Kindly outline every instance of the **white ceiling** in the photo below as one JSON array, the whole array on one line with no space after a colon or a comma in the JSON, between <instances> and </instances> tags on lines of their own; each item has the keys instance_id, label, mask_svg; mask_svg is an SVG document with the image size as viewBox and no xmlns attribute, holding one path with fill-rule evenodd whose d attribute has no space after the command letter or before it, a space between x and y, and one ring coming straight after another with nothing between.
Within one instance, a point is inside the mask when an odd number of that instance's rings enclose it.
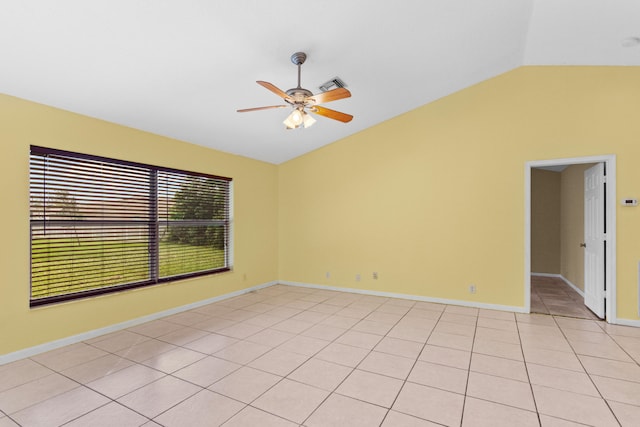
<instances>
[{"instance_id":1,"label":"white ceiling","mask_svg":"<svg viewBox=\"0 0 640 427\"><path fill-rule=\"evenodd\" d=\"M640 65L640 47L629 38L640 37L640 0L325 0L319 1L247 0L0 0L0 92L18 97L205 146L277 164L313 150L422 105L522 65ZM297 69L288 59L297 50L309 54L302 68L302 86L316 93L320 84L337 76L346 82L353 97L325 105L356 116L347 124L320 117L312 128L286 131L282 122L288 113L284 108L237 114L236 109L281 104L278 97L255 83L256 79L268 81L285 90L297 85Z\"/></svg>"}]
</instances>

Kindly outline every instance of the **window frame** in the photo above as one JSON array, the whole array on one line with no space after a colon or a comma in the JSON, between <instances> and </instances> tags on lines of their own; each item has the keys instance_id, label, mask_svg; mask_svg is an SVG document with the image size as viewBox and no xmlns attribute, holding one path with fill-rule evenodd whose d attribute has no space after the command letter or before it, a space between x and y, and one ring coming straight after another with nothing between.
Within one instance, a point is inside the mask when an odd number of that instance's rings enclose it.
<instances>
[{"instance_id":1,"label":"window frame","mask_svg":"<svg viewBox=\"0 0 640 427\"><path fill-rule=\"evenodd\" d=\"M196 277L217 274L233 270L233 179L222 176L159 166L39 146L30 145L29 181L30 209L29 221L30 225L29 245L30 249L30 276L29 299L30 307L34 307L67 301L108 294ZM33 266L34 236L34 225L45 225L62 224L75 227L88 227L109 224L123 225L122 230L129 230L125 225L134 226L146 225L148 232L147 236L149 277L144 280L113 285L104 285L90 289L34 298L33 286L34 270ZM41 219L35 219L32 182L34 158L50 156L60 156L81 162L86 161L104 163L118 167L132 167L149 171L148 203L150 208L148 220L124 220L106 221L102 219L48 219L44 213ZM160 276L161 252L159 246L161 239L160 230L163 226L168 228L170 224L189 227L206 226L223 227L223 251L224 265L220 267L165 276ZM223 211L224 219L196 220L187 219L179 220L160 217L160 199L167 194L160 194L158 183L159 173L174 174L178 176L211 179L224 183L226 190L219 193L224 197ZM46 206L47 195L51 196L54 192L48 193L45 185L42 200Z\"/></svg>"}]
</instances>

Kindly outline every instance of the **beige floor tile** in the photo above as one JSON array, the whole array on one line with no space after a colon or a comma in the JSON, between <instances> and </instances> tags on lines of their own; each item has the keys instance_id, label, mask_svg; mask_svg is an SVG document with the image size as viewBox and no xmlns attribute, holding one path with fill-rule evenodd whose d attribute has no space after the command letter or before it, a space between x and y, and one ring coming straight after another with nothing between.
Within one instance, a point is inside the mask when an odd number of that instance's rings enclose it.
<instances>
[{"instance_id":1,"label":"beige floor tile","mask_svg":"<svg viewBox=\"0 0 640 427\"><path fill-rule=\"evenodd\" d=\"M140 426L146 422L147 418L116 402L111 402L84 415L65 425L65 427L111 427L115 426L122 427L136 427Z\"/></svg>"},{"instance_id":2,"label":"beige floor tile","mask_svg":"<svg viewBox=\"0 0 640 427\"><path fill-rule=\"evenodd\" d=\"M527 314L525 313L515 313L517 323L521 324L522 323L543 325L550 326L556 326L556 324L552 317L534 313Z\"/></svg>"},{"instance_id":3,"label":"beige floor tile","mask_svg":"<svg viewBox=\"0 0 640 427\"><path fill-rule=\"evenodd\" d=\"M319 323L321 325L333 326L334 327L348 329L358 323L362 319L358 319L350 317L340 316L335 314L328 317Z\"/></svg>"},{"instance_id":4,"label":"beige floor tile","mask_svg":"<svg viewBox=\"0 0 640 427\"><path fill-rule=\"evenodd\" d=\"M521 347L517 344L513 344L476 337L473 347L473 352L478 353L520 361L524 360Z\"/></svg>"},{"instance_id":5,"label":"beige floor tile","mask_svg":"<svg viewBox=\"0 0 640 427\"><path fill-rule=\"evenodd\" d=\"M156 320L129 328L128 327L128 331L142 335L152 338L156 338L163 335L170 333L182 328L182 326L180 325L162 320Z\"/></svg>"},{"instance_id":6,"label":"beige floor tile","mask_svg":"<svg viewBox=\"0 0 640 427\"><path fill-rule=\"evenodd\" d=\"M515 320L503 320L484 317L479 317L478 320L477 326L485 328L505 331L510 332L517 332L517 325Z\"/></svg>"},{"instance_id":7,"label":"beige floor tile","mask_svg":"<svg viewBox=\"0 0 640 427\"><path fill-rule=\"evenodd\" d=\"M447 305L444 310L445 314L456 314L468 316L477 317L479 313L479 308L459 306Z\"/></svg>"},{"instance_id":8,"label":"beige floor tile","mask_svg":"<svg viewBox=\"0 0 640 427\"><path fill-rule=\"evenodd\" d=\"M586 395L573 393L536 385L532 386L538 410L539 413L566 420L601 427L614 426L618 426L617 422L606 403L603 399Z\"/></svg>"},{"instance_id":9,"label":"beige floor tile","mask_svg":"<svg viewBox=\"0 0 640 427\"><path fill-rule=\"evenodd\" d=\"M284 320L292 317L302 312L302 310L288 307L283 307L279 306L274 309L265 313L274 316L279 317Z\"/></svg>"},{"instance_id":10,"label":"beige floor tile","mask_svg":"<svg viewBox=\"0 0 640 427\"><path fill-rule=\"evenodd\" d=\"M244 321L245 323L260 326L266 327L270 327L282 321L282 318L264 313L254 316ZM269 306L271 310L274 306ZM304 314L304 312L300 314Z\"/></svg>"},{"instance_id":11,"label":"beige floor tile","mask_svg":"<svg viewBox=\"0 0 640 427\"><path fill-rule=\"evenodd\" d=\"M584 355L597 357L627 362L634 362L617 344L613 343L606 344L602 343L595 343L580 341L572 342L572 346L577 355Z\"/></svg>"},{"instance_id":12,"label":"beige floor tile","mask_svg":"<svg viewBox=\"0 0 640 427\"><path fill-rule=\"evenodd\" d=\"M385 313L377 311L374 311L365 318L365 320L374 321L378 322L391 324L393 325L397 323L402 317L402 315L398 314Z\"/></svg>"},{"instance_id":13,"label":"beige floor tile","mask_svg":"<svg viewBox=\"0 0 640 427\"><path fill-rule=\"evenodd\" d=\"M329 391L333 391L353 370L353 368L314 358L311 358L288 376L289 379L310 385Z\"/></svg>"},{"instance_id":14,"label":"beige floor tile","mask_svg":"<svg viewBox=\"0 0 640 427\"><path fill-rule=\"evenodd\" d=\"M437 324L433 330L435 332L474 337L476 328L474 324L457 323L449 322L441 320Z\"/></svg>"},{"instance_id":15,"label":"beige floor tile","mask_svg":"<svg viewBox=\"0 0 640 427\"><path fill-rule=\"evenodd\" d=\"M531 384L535 384L566 391L599 397L600 395L587 374L579 372L530 363L528 363L527 368Z\"/></svg>"},{"instance_id":16,"label":"beige floor tile","mask_svg":"<svg viewBox=\"0 0 640 427\"><path fill-rule=\"evenodd\" d=\"M108 352L114 352L137 344L149 339L151 338L148 337L125 330L126 331L120 331L97 337L87 341L85 341L93 346Z\"/></svg>"},{"instance_id":17,"label":"beige floor tile","mask_svg":"<svg viewBox=\"0 0 640 427\"><path fill-rule=\"evenodd\" d=\"M482 318L502 320L515 322L516 318L514 313L506 311L502 311L486 309L479 309L478 319Z\"/></svg>"},{"instance_id":18,"label":"beige floor tile","mask_svg":"<svg viewBox=\"0 0 640 427\"><path fill-rule=\"evenodd\" d=\"M192 364L173 373L174 376L202 387L208 387L217 381L240 368L239 364L216 357L212 356L208 356Z\"/></svg>"},{"instance_id":19,"label":"beige floor tile","mask_svg":"<svg viewBox=\"0 0 640 427\"><path fill-rule=\"evenodd\" d=\"M403 357L389 354L376 351L372 351L358 366L359 369L384 375L403 380L406 379L416 360Z\"/></svg>"},{"instance_id":20,"label":"beige floor tile","mask_svg":"<svg viewBox=\"0 0 640 427\"><path fill-rule=\"evenodd\" d=\"M640 406L630 405L618 402L612 401L608 401L608 403L622 427L637 427L639 423L640 417Z\"/></svg>"},{"instance_id":21,"label":"beige floor tile","mask_svg":"<svg viewBox=\"0 0 640 427\"><path fill-rule=\"evenodd\" d=\"M13 421L8 417L4 416L5 415L0 414L0 427L20 427L18 424Z\"/></svg>"},{"instance_id":22,"label":"beige floor tile","mask_svg":"<svg viewBox=\"0 0 640 427\"><path fill-rule=\"evenodd\" d=\"M109 353L84 343L78 343L71 346L67 346L32 357L33 360L55 371L60 371L99 358Z\"/></svg>"},{"instance_id":23,"label":"beige floor tile","mask_svg":"<svg viewBox=\"0 0 640 427\"><path fill-rule=\"evenodd\" d=\"M127 368L122 369L118 371L102 377L85 385L90 388L113 399L115 399L165 376L163 372L158 371L142 365L135 364Z\"/></svg>"},{"instance_id":24,"label":"beige floor tile","mask_svg":"<svg viewBox=\"0 0 640 427\"><path fill-rule=\"evenodd\" d=\"M404 318L407 319L421 319L438 320L441 315L441 311L436 311L418 308L420 307L414 307L410 309L407 313Z\"/></svg>"},{"instance_id":25,"label":"beige floor tile","mask_svg":"<svg viewBox=\"0 0 640 427\"><path fill-rule=\"evenodd\" d=\"M118 399L118 402L135 411L150 418L153 418L177 404L200 391L201 388L193 384L170 376L166 376L158 380L128 394Z\"/></svg>"},{"instance_id":26,"label":"beige floor tile","mask_svg":"<svg viewBox=\"0 0 640 427\"><path fill-rule=\"evenodd\" d=\"M212 354L239 342L238 339L222 335L211 333L203 336L185 344L184 347L205 354Z\"/></svg>"},{"instance_id":27,"label":"beige floor tile","mask_svg":"<svg viewBox=\"0 0 640 427\"><path fill-rule=\"evenodd\" d=\"M579 319L570 318L566 317L555 317L557 323L561 329L576 329L580 330L598 332L602 332L602 328L598 325L601 323L593 320Z\"/></svg>"},{"instance_id":28,"label":"beige floor tile","mask_svg":"<svg viewBox=\"0 0 640 427\"><path fill-rule=\"evenodd\" d=\"M226 427L258 427L256 426L265 427L298 427L298 424L284 419L255 408L248 406L239 412L223 425Z\"/></svg>"},{"instance_id":29,"label":"beige floor tile","mask_svg":"<svg viewBox=\"0 0 640 427\"><path fill-rule=\"evenodd\" d=\"M157 370L167 373L172 373L206 357L205 354L184 348L178 347L151 358L143 361L142 364L143 364Z\"/></svg>"},{"instance_id":30,"label":"beige floor tile","mask_svg":"<svg viewBox=\"0 0 640 427\"><path fill-rule=\"evenodd\" d=\"M422 301L417 301L413 307L414 308L418 309L434 311L440 313L444 312L446 305L444 304L430 302Z\"/></svg>"},{"instance_id":31,"label":"beige floor tile","mask_svg":"<svg viewBox=\"0 0 640 427\"><path fill-rule=\"evenodd\" d=\"M528 382L528 377L526 368L524 362L520 361L491 356L477 353L473 353L471 360L470 370L476 372L515 380L519 381Z\"/></svg>"},{"instance_id":32,"label":"beige floor tile","mask_svg":"<svg viewBox=\"0 0 640 427\"><path fill-rule=\"evenodd\" d=\"M238 339L244 339L264 329L266 327L251 324L243 322L218 330L216 333Z\"/></svg>"},{"instance_id":33,"label":"beige floor tile","mask_svg":"<svg viewBox=\"0 0 640 427\"><path fill-rule=\"evenodd\" d=\"M314 355L325 347L331 342L320 339L302 335L298 335L278 347L279 349L309 356L313 356Z\"/></svg>"},{"instance_id":34,"label":"beige floor tile","mask_svg":"<svg viewBox=\"0 0 640 427\"><path fill-rule=\"evenodd\" d=\"M521 342L523 349L531 348L551 350L570 353L574 353L572 348L567 340L562 336L552 336L536 334L526 334L520 334Z\"/></svg>"},{"instance_id":35,"label":"beige floor tile","mask_svg":"<svg viewBox=\"0 0 640 427\"><path fill-rule=\"evenodd\" d=\"M11 416L22 426L37 427L45 427L61 425L108 403L109 399L91 390L84 387L78 387L76 388L24 409Z\"/></svg>"},{"instance_id":36,"label":"beige floor tile","mask_svg":"<svg viewBox=\"0 0 640 427\"><path fill-rule=\"evenodd\" d=\"M316 324L326 319L330 314L321 313L316 311L311 311L309 309L291 318L295 320L313 324Z\"/></svg>"},{"instance_id":37,"label":"beige floor tile","mask_svg":"<svg viewBox=\"0 0 640 427\"><path fill-rule=\"evenodd\" d=\"M587 424L577 423L550 416L542 414L539 414L539 417L542 427L583 427Z\"/></svg>"},{"instance_id":38,"label":"beige floor tile","mask_svg":"<svg viewBox=\"0 0 640 427\"><path fill-rule=\"evenodd\" d=\"M448 334L444 333L433 332L428 339L427 343L433 345L451 348L460 350L471 351L473 342L473 337L469 337L457 335Z\"/></svg>"},{"instance_id":39,"label":"beige floor tile","mask_svg":"<svg viewBox=\"0 0 640 427\"><path fill-rule=\"evenodd\" d=\"M469 351L454 349L426 344L418 359L424 361L462 369L468 369L470 364L471 352Z\"/></svg>"},{"instance_id":40,"label":"beige floor tile","mask_svg":"<svg viewBox=\"0 0 640 427\"><path fill-rule=\"evenodd\" d=\"M376 346L373 350L381 352L415 359L420 353L423 347L422 343L390 337L384 337Z\"/></svg>"},{"instance_id":41,"label":"beige floor tile","mask_svg":"<svg viewBox=\"0 0 640 427\"><path fill-rule=\"evenodd\" d=\"M386 323L367 320L362 320L350 329L350 330L385 336L390 330L393 326L392 324Z\"/></svg>"},{"instance_id":42,"label":"beige floor tile","mask_svg":"<svg viewBox=\"0 0 640 427\"><path fill-rule=\"evenodd\" d=\"M247 341L240 341L212 354L215 355L214 356L240 364L245 364L249 363L268 351L272 349L267 346Z\"/></svg>"},{"instance_id":43,"label":"beige floor tile","mask_svg":"<svg viewBox=\"0 0 640 427\"><path fill-rule=\"evenodd\" d=\"M403 384L403 381L385 376L356 369L344 380L336 390L337 393L367 402L388 408L392 405Z\"/></svg>"},{"instance_id":44,"label":"beige floor tile","mask_svg":"<svg viewBox=\"0 0 640 427\"><path fill-rule=\"evenodd\" d=\"M477 327L475 333L475 338L500 342L510 344L520 345L520 337L518 333L513 331L506 331L481 327Z\"/></svg>"},{"instance_id":45,"label":"beige floor tile","mask_svg":"<svg viewBox=\"0 0 640 427\"><path fill-rule=\"evenodd\" d=\"M351 367L357 366L369 352L369 350L337 343L331 343L315 355L316 358L335 363Z\"/></svg>"},{"instance_id":46,"label":"beige floor tile","mask_svg":"<svg viewBox=\"0 0 640 427\"><path fill-rule=\"evenodd\" d=\"M314 323L298 320L292 318L290 319L285 319L278 323L271 326L271 328L277 330L294 334L299 334L309 329L315 325Z\"/></svg>"},{"instance_id":47,"label":"beige floor tile","mask_svg":"<svg viewBox=\"0 0 640 427\"><path fill-rule=\"evenodd\" d=\"M40 378L45 377L54 373L54 371L39 364L29 359L23 359L18 361L3 365L0 365L0 392L4 391Z\"/></svg>"},{"instance_id":48,"label":"beige floor tile","mask_svg":"<svg viewBox=\"0 0 640 427\"><path fill-rule=\"evenodd\" d=\"M304 425L310 427L342 426L357 427L379 426L386 414L386 409L358 400L336 394L332 394L321 404L305 422Z\"/></svg>"},{"instance_id":49,"label":"beige floor tile","mask_svg":"<svg viewBox=\"0 0 640 427\"><path fill-rule=\"evenodd\" d=\"M212 317L205 320L191 325L192 328L203 330L209 332L217 332L221 330L232 326L237 324L238 322L231 320L218 317Z\"/></svg>"},{"instance_id":50,"label":"beige floor tile","mask_svg":"<svg viewBox=\"0 0 640 427\"><path fill-rule=\"evenodd\" d=\"M80 383L85 384L111 374L133 365L134 362L112 354L108 354L105 356L76 366L62 371L62 374Z\"/></svg>"},{"instance_id":51,"label":"beige floor tile","mask_svg":"<svg viewBox=\"0 0 640 427\"><path fill-rule=\"evenodd\" d=\"M640 382L640 366L635 363L631 363L580 355L579 358L585 369L589 374L638 382Z\"/></svg>"},{"instance_id":52,"label":"beige floor tile","mask_svg":"<svg viewBox=\"0 0 640 427\"><path fill-rule=\"evenodd\" d=\"M605 399L633 405L640 406L640 383L592 375L591 377L599 391Z\"/></svg>"},{"instance_id":53,"label":"beige floor tile","mask_svg":"<svg viewBox=\"0 0 640 427\"><path fill-rule=\"evenodd\" d=\"M245 405L237 401L207 390L203 390L183 401L157 417L156 421L165 427L210 427L219 426L239 412Z\"/></svg>"},{"instance_id":54,"label":"beige floor tile","mask_svg":"<svg viewBox=\"0 0 640 427\"><path fill-rule=\"evenodd\" d=\"M140 362L159 355L173 349L177 348L175 345L154 339L151 339L119 351L115 352L116 355L136 362Z\"/></svg>"},{"instance_id":55,"label":"beige floor tile","mask_svg":"<svg viewBox=\"0 0 640 427\"><path fill-rule=\"evenodd\" d=\"M432 423L432 422L409 415L405 414L396 411L390 410L381 426L382 427L437 427L442 425L440 424Z\"/></svg>"},{"instance_id":56,"label":"beige floor tile","mask_svg":"<svg viewBox=\"0 0 640 427\"><path fill-rule=\"evenodd\" d=\"M189 327L182 327L182 328L159 337L156 339L163 341L179 346L183 346L198 339L210 334L206 331L197 329Z\"/></svg>"},{"instance_id":57,"label":"beige floor tile","mask_svg":"<svg viewBox=\"0 0 640 427\"><path fill-rule=\"evenodd\" d=\"M329 392L304 384L286 379L284 379L269 390L253 402L252 406L270 413L297 423L302 423L325 399L328 396Z\"/></svg>"},{"instance_id":58,"label":"beige floor tile","mask_svg":"<svg viewBox=\"0 0 640 427\"><path fill-rule=\"evenodd\" d=\"M324 303L320 303L308 309L311 311L326 314L334 314L341 310L343 308L341 307Z\"/></svg>"},{"instance_id":59,"label":"beige floor tile","mask_svg":"<svg viewBox=\"0 0 640 427\"><path fill-rule=\"evenodd\" d=\"M466 389L468 373L467 370L450 367L421 361L417 361L410 374L407 380L416 383L457 393L464 394Z\"/></svg>"},{"instance_id":60,"label":"beige floor tile","mask_svg":"<svg viewBox=\"0 0 640 427\"><path fill-rule=\"evenodd\" d=\"M228 375L210 386L210 390L245 403L250 403L282 379L282 377L255 369L248 367L243 367Z\"/></svg>"},{"instance_id":61,"label":"beige floor tile","mask_svg":"<svg viewBox=\"0 0 640 427\"><path fill-rule=\"evenodd\" d=\"M301 335L319 339L327 341L333 341L347 331L347 329L343 328L334 327L329 325L318 324L301 333Z\"/></svg>"},{"instance_id":62,"label":"beige floor tile","mask_svg":"<svg viewBox=\"0 0 640 427\"><path fill-rule=\"evenodd\" d=\"M460 425L463 410L464 396L462 395L417 384L406 382L393 405L393 409L399 412L437 423L449 426L456 426Z\"/></svg>"},{"instance_id":63,"label":"beige floor tile","mask_svg":"<svg viewBox=\"0 0 640 427\"><path fill-rule=\"evenodd\" d=\"M523 409L531 411L536 410L530 385L526 383L509 379L488 375L474 372L470 372L467 390L467 396L469 396Z\"/></svg>"},{"instance_id":64,"label":"beige floor tile","mask_svg":"<svg viewBox=\"0 0 640 427\"><path fill-rule=\"evenodd\" d=\"M462 426L483 427L509 426L528 427L539 427L538 417L536 412L520 409L470 397L468 397L465 402Z\"/></svg>"},{"instance_id":65,"label":"beige floor tile","mask_svg":"<svg viewBox=\"0 0 640 427\"><path fill-rule=\"evenodd\" d=\"M17 386L0 393L0 411L10 415L25 408L49 399L78 387L79 384L59 374L54 373Z\"/></svg>"},{"instance_id":66,"label":"beige floor tile","mask_svg":"<svg viewBox=\"0 0 640 427\"><path fill-rule=\"evenodd\" d=\"M356 319L361 320L370 314L375 309L369 308L361 308L350 306L341 309L335 313L335 315L352 318Z\"/></svg>"},{"instance_id":67,"label":"beige floor tile","mask_svg":"<svg viewBox=\"0 0 640 427\"><path fill-rule=\"evenodd\" d=\"M184 326L190 326L195 324L206 320L210 318L210 316L200 313L193 311L185 311L187 312L178 313L164 318L163 320Z\"/></svg>"},{"instance_id":68,"label":"beige floor tile","mask_svg":"<svg viewBox=\"0 0 640 427\"><path fill-rule=\"evenodd\" d=\"M237 322L243 322L257 316L257 313L249 310L239 309L218 315L218 317L229 320Z\"/></svg>"},{"instance_id":69,"label":"beige floor tile","mask_svg":"<svg viewBox=\"0 0 640 427\"><path fill-rule=\"evenodd\" d=\"M585 372L581 364L576 355L572 353L561 352L557 351L530 347L523 347L525 361L528 363L532 363L564 369L573 370L579 372Z\"/></svg>"},{"instance_id":70,"label":"beige floor tile","mask_svg":"<svg viewBox=\"0 0 640 427\"><path fill-rule=\"evenodd\" d=\"M336 343L344 344L352 346L371 350L375 347L382 338L382 336L374 334L356 331L349 330L335 340Z\"/></svg>"},{"instance_id":71,"label":"beige floor tile","mask_svg":"<svg viewBox=\"0 0 640 427\"><path fill-rule=\"evenodd\" d=\"M248 366L277 375L284 377L293 371L306 361L309 357L301 354L283 350L277 348L268 352L251 362Z\"/></svg>"}]
</instances>

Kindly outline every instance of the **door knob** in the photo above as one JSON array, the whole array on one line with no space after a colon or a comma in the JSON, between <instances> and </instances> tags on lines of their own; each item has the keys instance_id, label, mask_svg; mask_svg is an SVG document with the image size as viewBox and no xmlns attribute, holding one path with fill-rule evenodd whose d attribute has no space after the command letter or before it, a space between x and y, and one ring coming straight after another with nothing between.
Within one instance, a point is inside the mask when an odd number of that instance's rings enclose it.
<instances>
[{"instance_id":1,"label":"door knob","mask_svg":"<svg viewBox=\"0 0 640 427\"><path fill-rule=\"evenodd\" d=\"M580 243L580 247L586 248L586 243Z\"/></svg>"}]
</instances>

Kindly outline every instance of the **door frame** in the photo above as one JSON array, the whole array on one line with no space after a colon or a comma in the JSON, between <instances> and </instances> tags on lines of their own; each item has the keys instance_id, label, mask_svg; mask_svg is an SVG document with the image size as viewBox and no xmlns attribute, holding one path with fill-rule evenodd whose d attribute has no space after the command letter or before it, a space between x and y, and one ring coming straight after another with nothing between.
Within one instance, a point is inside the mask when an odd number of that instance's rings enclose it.
<instances>
[{"instance_id":1,"label":"door frame","mask_svg":"<svg viewBox=\"0 0 640 427\"><path fill-rule=\"evenodd\" d=\"M605 294L606 300L605 308L606 312L605 320L609 323L617 324L616 283L616 214L617 208L616 197L616 155L602 155L596 156L528 161L525 164L525 195L524 226L525 246L524 251L525 255L524 270L524 304L525 312L530 313L531 303L531 169L541 167L593 163L604 163L606 168L606 207L605 211L607 234L607 251L605 259L606 276L605 280L606 290Z\"/></svg>"}]
</instances>

